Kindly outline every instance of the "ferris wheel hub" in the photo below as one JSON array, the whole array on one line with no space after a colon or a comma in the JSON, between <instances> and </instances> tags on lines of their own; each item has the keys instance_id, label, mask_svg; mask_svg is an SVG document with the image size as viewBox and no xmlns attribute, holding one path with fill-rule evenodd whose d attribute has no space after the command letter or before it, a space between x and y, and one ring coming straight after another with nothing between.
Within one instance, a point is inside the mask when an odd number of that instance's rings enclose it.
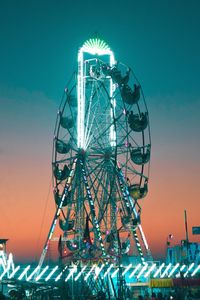
<instances>
[{"instance_id":1,"label":"ferris wheel hub","mask_svg":"<svg viewBox=\"0 0 200 300\"><path fill-rule=\"evenodd\" d=\"M104 159L106 160L110 160L113 156L114 158L114 152L113 154L112 148L108 148L110 149L106 149L104 155Z\"/></svg>"},{"instance_id":2,"label":"ferris wheel hub","mask_svg":"<svg viewBox=\"0 0 200 300\"><path fill-rule=\"evenodd\" d=\"M79 148L77 153L77 157L81 160L84 161L86 157L86 153L87 153L85 149L81 148Z\"/></svg>"}]
</instances>

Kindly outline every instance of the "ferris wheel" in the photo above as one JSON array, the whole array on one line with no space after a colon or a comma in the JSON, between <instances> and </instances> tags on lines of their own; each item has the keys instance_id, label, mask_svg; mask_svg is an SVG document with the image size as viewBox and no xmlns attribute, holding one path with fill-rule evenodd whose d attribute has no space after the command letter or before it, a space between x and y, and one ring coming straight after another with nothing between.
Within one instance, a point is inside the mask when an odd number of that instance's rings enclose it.
<instances>
[{"instance_id":1,"label":"ferris wheel","mask_svg":"<svg viewBox=\"0 0 200 300\"><path fill-rule=\"evenodd\" d=\"M146 256L151 254L141 226L141 199L145 197L148 191L149 167L151 144L148 112L141 86L131 68L122 63L115 60L114 54L106 43L98 38L86 40L78 53L78 72L75 72L67 86L58 112L54 135L52 164L54 195L56 206L56 211L41 258L41 263L47 251L49 243L58 220L63 238L61 249L61 256L71 260L95 260L100 258L114 261L120 256L130 254L139 257L143 263Z\"/></svg>"}]
</instances>

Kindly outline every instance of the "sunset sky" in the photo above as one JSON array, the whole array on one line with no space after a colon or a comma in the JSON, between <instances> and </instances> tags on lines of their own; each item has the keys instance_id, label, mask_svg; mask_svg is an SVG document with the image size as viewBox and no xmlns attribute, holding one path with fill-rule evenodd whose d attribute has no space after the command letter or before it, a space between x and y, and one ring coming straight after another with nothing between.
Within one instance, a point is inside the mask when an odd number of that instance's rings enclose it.
<instances>
[{"instance_id":1,"label":"sunset sky","mask_svg":"<svg viewBox=\"0 0 200 300\"><path fill-rule=\"evenodd\" d=\"M200 226L200 101L200 0L164 0L160 1L110 0L93 1L49 0L2 0L0 6L0 167L0 238L9 238L8 251L13 253L17 261L32 261L39 256L54 214L55 207L52 193L51 176L51 163L53 135L57 111L66 82L77 67L77 52L82 43L96 32L110 45L117 59L132 67L141 83L145 94L150 118L152 145L151 171L148 196L142 200L142 225L154 257L159 258L164 256L167 236L172 233L174 237L173 243L178 243L185 238L184 209L187 210L190 241L200 241L200 236L192 236L191 226Z\"/></svg>"}]
</instances>

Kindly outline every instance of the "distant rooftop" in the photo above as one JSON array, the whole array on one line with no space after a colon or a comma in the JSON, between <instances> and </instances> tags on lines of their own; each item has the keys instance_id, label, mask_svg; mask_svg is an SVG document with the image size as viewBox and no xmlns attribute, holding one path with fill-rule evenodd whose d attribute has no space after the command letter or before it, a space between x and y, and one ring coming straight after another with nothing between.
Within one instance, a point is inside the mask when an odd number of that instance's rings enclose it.
<instances>
[{"instance_id":1,"label":"distant rooftop","mask_svg":"<svg viewBox=\"0 0 200 300\"><path fill-rule=\"evenodd\" d=\"M0 239L0 244L5 244L8 240L9 239Z\"/></svg>"}]
</instances>

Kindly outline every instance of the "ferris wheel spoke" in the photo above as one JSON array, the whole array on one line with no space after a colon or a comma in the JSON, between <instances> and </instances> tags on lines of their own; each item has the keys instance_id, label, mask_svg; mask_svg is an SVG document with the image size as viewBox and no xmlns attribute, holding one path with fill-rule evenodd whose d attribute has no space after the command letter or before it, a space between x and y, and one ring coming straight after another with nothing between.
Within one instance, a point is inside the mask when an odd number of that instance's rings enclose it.
<instances>
[{"instance_id":1,"label":"ferris wheel spoke","mask_svg":"<svg viewBox=\"0 0 200 300\"><path fill-rule=\"evenodd\" d=\"M109 192L106 188L105 190L105 183L106 174L105 170L103 170L98 180L92 181L92 180L90 177L92 186L91 184L91 186L93 191L94 196L94 200L98 204L99 210L99 214L102 210L103 203L102 198L103 196L108 198L109 196ZM97 184L94 183L98 182L97 183ZM101 204L102 202L102 206Z\"/></svg>"},{"instance_id":2,"label":"ferris wheel spoke","mask_svg":"<svg viewBox=\"0 0 200 300\"><path fill-rule=\"evenodd\" d=\"M59 140L66 141L70 140L71 137L72 141L73 139L74 141L75 142L74 138L70 132L69 130L65 130L65 131L61 133L60 131L60 133ZM69 137L70 135L70 138Z\"/></svg>"},{"instance_id":3,"label":"ferris wheel spoke","mask_svg":"<svg viewBox=\"0 0 200 300\"><path fill-rule=\"evenodd\" d=\"M127 147L123 147L125 145L123 145L120 147L119 145L118 148L119 149L117 155L118 153L118 157L119 156L123 154L129 153L129 149Z\"/></svg>"},{"instance_id":4,"label":"ferris wheel spoke","mask_svg":"<svg viewBox=\"0 0 200 300\"><path fill-rule=\"evenodd\" d=\"M101 162L104 158L104 156L102 152L103 151L99 151L96 147L96 155L95 152L90 152L89 156L88 154L88 159L89 161L94 163L99 164L99 162L97 161L101 160ZM94 151L95 151L94 147L93 149L90 149Z\"/></svg>"},{"instance_id":5,"label":"ferris wheel spoke","mask_svg":"<svg viewBox=\"0 0 200 300\"><path fill-rule=\"evenodd\" d=\"M102 215L104 215L104 213L106 210L106 209L108 206L109 205L114 193L115 193L115 178L114 171L113 171L111 176L111 172L107 170L106 172L106 176L104 178L103 190L104 192L105 201L102 201L102 211L103 211Z\"/></svg>"},{"instance_id":6,"label":"ferris wheel spoke","mask_svg":"<svg viewBox=\"0 0 200 300\"><path fill-rule=\"evenodd\" d=\"M98 204L98 208L99 216L98 219L99 221L103 219L103 220L106 225L106 219L105 221L103 212L105 211L105 208L108 205L106 204L108 203L103 203L102 198L103 196L103 191L104 193L104 197L109 198L109 194L108 189L105 188L105 182L107 177L106 176L107 174L105 169L103 169L99 178L100 171L99 174L95 174L95 178L94 182L90 176L90 178L91 186L93 190L94 194L94 201ZM101 188L101 197L99 200L99 195L100 189ZM95 183L97 180L98 185L96 186L95 187ZM103 204L106 206L104 207ZM103 215L100 216L100 214L101 214ZM102 206L101 204L102 202Z\"/></svg>"},{"instance_id":7,"label":"ferris wheel spoke","mask_svg":"<svg viewBox=\"0 0 200 300\"><path fill-rule=\"evenodd\" d=\"M103 131L99 131L101 132L97 135L97 137L99 140L100 138L103 143L105 145L105 136L107 132L108 134L111 127L113 124L112 122L111 124L109 124ZM96 125L98 126L97 122ZM108 146L110 146L109 144ZM105 150L105 146L104 147Z\"/></svg>"},{"instance_id":8,"label":"ferris wheel spoke","mask_svg":"<svg viewBox=\"0 0 200 300\"><path fill-rule=\"evenodd\" d=\"M67 157L63 159L56 160L55 163L56 164L61 164L69 161L70 163L72 161L73 163L74 159L78 156L76 155L68 157Z\"/></svg>"},{"instance_id":9,"label":"ferris wheel spoke","mask_svg":"<svg viewBox=\"0 0 200 300\"><path fill-rule=\"evenodd\" d=\"M81 161L82 168L82 172L83 178L86 188L87 195L90 208L90 212L92 217L93 227L94 225L94 230L96 231L97 237L100 243L100 244L101 249L104 257L106 254L102 238L98 222L96 215L95 210L94 202L91 195L87 180L86 172L85 171L82 163Z\"/></svg>"},{"instance_id":10,"label":"ferris wheel spoke","mask_svg":"<svg viewBox=\"0 0 200 300\"><path fill-rule=\"evenodd\" d=\"M86 108L86 130L85 135L87 135L87 129L89 125L90 116L92 104L92 100L93 100L95 94L94 93L94 81L92 82L91 95L90 94L89 99L88 104Z\"/></svg>"},{"instance_id":11,"label":"ferris wheel spoke","mask_svg":"<svg viewBox=\"0 0 200 300\"><path fill-rule=\"evenodd\" d=\"M98 124L97 123L95 127L94 124L94 122L98 116L99 123L101 124L101 117L103 120L104 116L100 117L101 109L101 103L99 103L103 100L101 100L104 96L105 95L101 95L102 97L99 96L99 92L101 92L101 90L102 82L99 87L97 80L96 82L95 80L94 85L96 85L96 89L94 93L93 91L92 98L94 101L95 99L94 97L96 96L96 101L95 110L93 106L93 115L90 124L90 129L89 126L89 122L91 106L89 104L89 111L87 111L87 115L86 138L86 145L88 146L90 143L94 134L95 136L96 134L99 130L100 129L98 125L98 129L97 131L97 126ZM92 134L91 136L91 132L92 130Z\"/></svg>"},{"instance_id":12,"label":"ferris wheel spoke","mask_svg":"<svg viewBox=\"0 0 200 300\"><path fill-rule=\"evenodd\" d=\"M94 120L96 116L95 117L95 113L94 111L93 117L91 121L91 125L89 129L88 128L87 126L86 128L86 132L85 139L86 149L87 149L89 144L90 144L93 134L93 132L91 135L91 132L93 128L94 124Z\"/></svg>"},{"instance_id":13,"label":"ferris wheel spoke","mask_svg":"<svg viewBox=\"0 0 200 300\"><path fill-rule=\"evenodd\" d=\"M110 125L100 134L99 135L100 130L98 126L100 126L96 123L96 119L95 122L97 129L97 131L98 133L96 137L94 133L93 133L90 139L90 143L89 141L87 144L91 143L92 137L97 144L98 144L99 148L99 149L103 150L100 152L103 153L105 149L105 146L101 146L104 145L105 141L104 140L106 132L109 132L111 125ZM98 148L96 148L97 153L98 152ZM94 149L94 146L92 146L92 149ZM101 138L101 142L100 140Z\"/></svg>"},{"instance_id":14,"label":"ferris wheel spoke","mask_svg":"<svg viewBox=\"0 0 200 300\"><path fill-rule=\"evenodd\" d=\"M126 133L125 135L121 137L120 141L118 141L119 146L120 145L124 144L124 145L128 144L128 145L132 143L130 142L134 143L134 145L138 147L140 146L137 141L132 137L134 136L130 136L130 133Z\"/></svg>"},{"instance_id":15,"label":"ferris wheel spoke","mask_svg":"<svg viewBox=\"0 0 200 300\"><path fill-rule=\"evenodd\" d=\"M105 149L105 142L102 134L99 134L99 132L101 132L101 128L99 127L99 123L98 125L95 119L96 131L98 133L97 137L94 131L93 133L92 133L89 140L88 141L88 145L91 144L92 144L92 140L97 141L98 141L98 145L100 146L102 150Z\"/></svg>"},{"instance_id":16,"label":"ferris wheel spoke","mask_svg":"<svg viewBox=\"0 0 200 300\"><path fill-rule=\"evenodd\" d=\"M96 198L99 203L98 218L99 223L103 225L103 222L106 229L107 225L107 217L105 213L106 209L108 206L109 201L108 200L110 196L110 192L107 183L108 178L107 177L107 172L104 172L104 176L102 178L101 187L102 191L101 192L101 197L99 202L98 199L98 195L96 192Z\"/></svg>"},{"instance_id":17,"label":"ferris wheel spoke","mask_svg":"<svg viewBox=\"0 0 200 300\"><path fill-rule=\"evenodd\" d=\"M118 181L116 185L117 189L117 192L119 196L119 198L118 202L120 202L121 208L119 209L122 209L124 215L125 213L125 207L123 199L123 193L120 188ZM121 212L120 210L120 214L121 216Z\"/></svg>"},{"instance_id":18,"label":"ferris wheel spoke","mask_svg":"<svg viewBox=\"0 0 200 300\"><path fill-rule=\"evenodd\" d=\"M125 207L125 216L129 218L129 222L132 218L134 218L136 222L135 227L133 223L129 225L131 225L130 228L136 239L137 236L136 229L136 227L139 223L140 225L140 213L136 211L136 206L138 206L139 210L140 211L141 211L141 207L139 206L137 201L134 198L130 197L129 190L124 177L121 171L119 169L118 172L118 178L120 189L122 190L123 194L124 201ZM140 245L141 244L137 245L138 251L140 247Z\"/></svg>"},{"instance_id":19,"label":"ferris wheel spoke","mask_svg":"<svg viewBox=\"0 0 200 300\"><path fill-rule=\"evenodd\" d=\"M105 139L106 134L107 136L109 135L110 125L110 124L108 125L104 122L103 124L103 120L99 119L98 123L96 117L94 120L95 128L96 128L92 133L88 142L88 144L91 144L93 139L96 141L99 140L100 143L104 145L103 146L104 150L106 146L106 142L109 143ZM104 125L103 126L103 127L100 126ZM102 149L102 146L101 147Z\"/></svg>"},{"instance_id":20,"label":"ferris wheel spoke","mask_svg":"<svg viewBox=\"0 0 200 300\"><path fill-rule=\"evenodd\" d=\"M94 96L93 94L92 99L90 98L89 104L89 108L87 112L86 111L86 116L87 120L86 123L85 136L85 140L86 148L87 148L89 143L88 141L90 137L90 134L94 124L94 120L96 116L96 112L98 108L98 106L97 105L93 106L92 109L93 112L91 120L90 119L91 110L91 106L92 102L91 100L92 100ZM90 120L90 122L88 121ZM90 125L88 124L90 123Z\"/></svg>"},{"instance_id":21,"label":"ferris wheel spoke","mask_svg":"<svg viewBox=\"0 0 200 300\"><path fill-rule=\"evenodd\" d=\"M98 168L100 173L101 169L101 168L104 163L103 159L100 163L97 162L95 167L93 167L91 166L91 162L89 161L87 162L88 170L88 175L90 176L92 173L96 175L96 171L98 171Z\"/></svg>"},{"instance_id":22,"label":"ferris wheel spoke","mask_svg":"<svg viewBox=\"0 0 200 300\"><path fill-rule=\"evenodd\" d=\"M102 174L101 178L100 178L96 189L95 196L95 197L99 203L99 207L101 207L101 202L99 202L101 201L103 196L107 197L105 198L109 197L110 193L109 189L107 188L106 187L106 183L105 185L106 180L106 176L107 174L105 170L104 169L104 173L103 171ZM100 189L101 187L101 196L100 201L98 199L99 199L98 196L99 198L98 192ZM103 200L102 202L102 206L104 204Z\"/></svg>"},{"instance_id":23,"label":"ferris wheel spoke","mask_svg":"<svg viewBox=\"0 0 200 300\"><path fill-rule=\"evenodd\" d=\"M102 184L102 179L103 181L105 171L104 169L100 169L98 173L93 172L93 173L86 172L89 174L88 176L90 183L91 189L93 192L94 198L94 202L95 200L98 204L98 208L100 206L98 197L97 196L98 193L100 189L100 185ZM92 173L94 178L94 180L91 176ZM96 184L97 182L97 186Z\"/></svg>"},{"instance_id":24,"label":"ferris wheel spoke","mask_svg":"<svg viewBox=\"0 0 200 300\"><path fill-rule=\"evenodd\" d=\"M99 150L100 148L103 152L104 147L103 149L102 142L104 141L99 141L99 136L98 138L93 134L92 134L89 141L88 140L87 145L92 144L91 141L93 137L94 143L92 146L92 148L94 148L95 142L97 142L95 143L99 146ZM97 123L96 126L98 126Z\"/></svg>"},{"instance_id":25,"label":"ferris wheel spoke","mask_svg":"<svg viewBox=\"0 0 200 300\"><path fill-rule=\"evenodd\" d=\"M142 173L138 171L133 167L128 166L128 168L126 165L126 163L121 163L122 170L124 167L125 169L126 167L128 172L129 170L130 174L134 174L136 176L137 175L145 179L148 179L148 177Z\"/></svg>"},{"instance_id":26,"label":"ferris wheel spoke","mask_svg":"<svg viewBox=\"0 0 200 300\"><path fill-rule=\"evenodd\" d=\"M107 174L106 170L104 166L105 164L105 160L104 163L102 166L102 170L100 170L100 172L97 174L93 174L95 175L94 177L94 181L92 183L94 186L96 181L98 182L98 187L101 186L103 188L104 188L104 184L103 180L104 180L106 179L102 176L105 176L106 178L105 173L107 176ZM98 189L96 190L96 194L98 193ZM101 179L99 176L99 175L102 177ZM101 172L101 175L100 173ZM107 191L108 193L108 190Z\"/></svg>"}]
</instances>

